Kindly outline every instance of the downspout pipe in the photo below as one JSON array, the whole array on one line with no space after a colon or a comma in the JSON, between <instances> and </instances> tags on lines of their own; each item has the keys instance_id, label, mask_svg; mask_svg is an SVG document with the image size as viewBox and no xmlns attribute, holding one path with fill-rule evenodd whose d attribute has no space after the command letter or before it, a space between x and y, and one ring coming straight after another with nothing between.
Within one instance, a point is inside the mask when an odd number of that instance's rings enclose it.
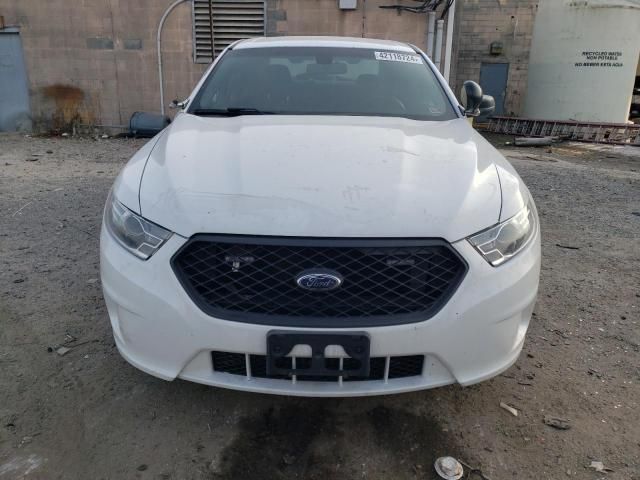
<instances>
[{"instance_id":1,"label":"downspout pipe","mask_svg":"<svg viewBox=\"0 0 640 480\"><path fill-rule=\"evenodd\" d=\"M437 22L436 33L435 46L434 59L434 63L437 69L442 73L441 65L442 53L443 34L444 24L444 20L440 19Z\"/></svg>"},{"instance_id":2,"label":"downspout pipe","mask_svg":"<svg viewBox=\"0 0 640 480\"><path fill-rule=\"evenodd\" d=\"M428 20L427 29L427 37L426 52L429 58L433 59L433 52L434 48L433 47L434 43L435 31L436 13L434 11L430 11L427 15Z\"/></svg>"},{"instance_id":3,"label":"downspout pipe","mask_svg":"<svg viewBox=\"0 0 640 480\"><path fill-rule=\"evenodd\" d=\"M454 27L454 21L456 6L456 2L454 2L448 10L447 15L446 42L445 40L445 55L444 60L443 75L448 84L450 80L452 52L453 39Z\"/></svg>"},{"instance_id":4,"label":"downspout pipe","mask_svg":"<svg viewBox=\"0 0 640 480\"><path fill-rule=\"evenodd\" d=\"M158 68L159 83L160 99L160 111L163 116L165 113L165 108L163 84L163 74L162 59L161 40L162 30L165 22L168 17L175 7L176 7L180 4L192 0L176 0L168 7L161 18L158 28L157 33L157 46Z\"/></svg>"}]
</instances>

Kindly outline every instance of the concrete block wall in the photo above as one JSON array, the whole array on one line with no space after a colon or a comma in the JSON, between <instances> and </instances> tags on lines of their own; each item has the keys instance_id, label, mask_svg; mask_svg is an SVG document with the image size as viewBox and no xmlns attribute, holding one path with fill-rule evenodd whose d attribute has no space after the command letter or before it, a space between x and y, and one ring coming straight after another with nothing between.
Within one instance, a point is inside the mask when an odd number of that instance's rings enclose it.
<instances>
[{"instance_id":1,"label":"concrete block wall","mask_svg":"<svg viewBox=\"0 0 640 480\"><path fill-rule=\"evenodd\" d=\"M479 81L481 63L509 63L508 81L505 102L505 115L521 115L526 93L529 55L538 0L456 0L456 22L453 50L453 62L450 84L458 95L465 80ZM490 54L490 44L495 41L501 42L503 46L503 54L495 56Z\"/></svg>"}]
</instances>

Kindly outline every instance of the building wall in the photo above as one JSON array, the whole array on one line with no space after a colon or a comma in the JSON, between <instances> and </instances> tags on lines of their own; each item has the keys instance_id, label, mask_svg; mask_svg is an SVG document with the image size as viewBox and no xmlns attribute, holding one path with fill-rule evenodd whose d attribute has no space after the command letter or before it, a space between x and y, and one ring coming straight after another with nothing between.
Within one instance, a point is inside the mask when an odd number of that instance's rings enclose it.
<instances>
[{"instance_id":1,"label":"building wall","mask_svg":"<svg viewBox=\"0 0 640 480\"><path fill-rule=\"evenodd\" d=\"M157 68L156 33L161 16L173 0L85 0L74 2L67 0L0 0L0 14L7 25L20 27L27 67L34 125L42 129L68 129L71 123L113 125L126 125L134 111L159 111L159 86ZM457 6L452 86L458 91L463 79L478 79L481 61L508 61L512 64L507 102L511 111L518 113L526 84L526 67L536 0L456 0ZM338 10L338 0L267 0L266 35L338 35L397 39L426 49L427 15L382 9L378 6L399 3L416 6L412 0L358 0L357 10L344 11ZM166 101L187 96L207 66L193 63L192 16L190 1L176 7L166 22L163 33L164 92ZM503 40L506 53L500 58L488 56L489 43L495 39Z\"/></svg>"},{"instance_id":2,"label":"building wall","mask_svg":"<svg viewBox=\"0 0 640 480\"><path fill-rule=\"evenodd\" d=\"M534 23L538 4L538 0L456 0L457 6L453 56L455 60L450 83L455 93L459 94L462 84L466 80L480 81L481 63L509 63L509 70L505 104L505 115L521 115L527 88L527 74L529 59L529 52L532 40ZM500 55L490 55L490 46L492 42L502 42L504 52Z\"/></svg>"},{"instance_id":3,"label":"building wall","mask_svg":"<svg viewBox=\"0 0 640 480\"><path fill-rule=\"evenodd\" d=\"M157 27L164 10L174 0L86 0L75 2L64 0L0 0L0 15L4 16L6 24L19 26L22 37L27 68L34 124L42 129L54 128L67 129L72 122L90 124L126 125L132 113L139 110L159 111L159 85L157 69L156 38ZM190 4L186 3L177 7L165 25L163 39L163 53L165 80L165 97L169 100L186 96L207 66L192 62L192 33Z\"/></svg>"},{"instance_id":4,"label":"building wall","mask_svg":"<svg viewBox=\"0 0 640 480\"><path fill-rule=\"evenodd\" d=\"M415 2L408 1L400 2L396 0L358 0L356 10L338 10L338 0L267 0L267 35L333 35L391 39L408 42L424 48L426 44L427 19L425 14L416 14L408 12L397 13L396 10L380 9L380 5L392 5L396 4L415 5Z\"/></svg>"}]
</instances>

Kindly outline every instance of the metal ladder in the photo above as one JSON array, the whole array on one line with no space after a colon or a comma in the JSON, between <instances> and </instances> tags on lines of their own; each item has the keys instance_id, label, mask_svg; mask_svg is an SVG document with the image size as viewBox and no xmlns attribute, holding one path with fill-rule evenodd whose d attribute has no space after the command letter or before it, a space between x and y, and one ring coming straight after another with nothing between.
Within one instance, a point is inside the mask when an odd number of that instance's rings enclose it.
<instances>
[{"instance_id":1,"label":"metal ladder","mask_svg":"<svg viewBox=\"0 0 640 480\"><path fill-rule=\"evenodd\" d=\"M557 136L568 140L585 142L640 146L640 125L603 123L587 123L571 121L537 120L515 117L493 116L485 123L476 125L478 130L495 133L529 137Z\"/></svg>"}]
</instances>

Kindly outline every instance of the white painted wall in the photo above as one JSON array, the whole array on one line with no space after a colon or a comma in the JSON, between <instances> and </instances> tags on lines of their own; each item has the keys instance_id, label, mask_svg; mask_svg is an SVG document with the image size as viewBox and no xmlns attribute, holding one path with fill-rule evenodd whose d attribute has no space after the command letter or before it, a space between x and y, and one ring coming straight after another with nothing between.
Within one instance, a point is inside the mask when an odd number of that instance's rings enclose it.
<instances>
[{"instance_id":1,"label":"white painted wall","mask_svg":"<svg viewBox=\"0 0 640 480\"><path fill-rule=\"evenodd\" d=\"M538 13L535 22L528 77L528 87L523 116L538 119L623 123L627 121L640 50L640 0L540 0ZM607 52L603 56L597 52Z\"/></svg>"}]
</instances>

